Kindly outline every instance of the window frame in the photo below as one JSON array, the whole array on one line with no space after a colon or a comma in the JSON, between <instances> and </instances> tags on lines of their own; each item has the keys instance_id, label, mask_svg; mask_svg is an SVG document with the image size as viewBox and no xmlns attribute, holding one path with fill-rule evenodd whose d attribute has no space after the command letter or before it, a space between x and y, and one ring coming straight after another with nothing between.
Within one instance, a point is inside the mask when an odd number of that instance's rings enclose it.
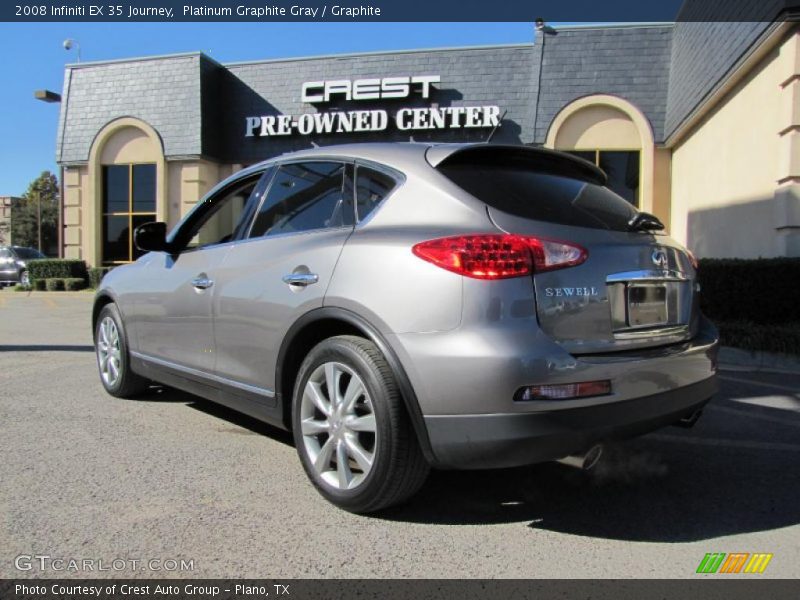
<instances>
[{"instance_id":1,"label":"window frame","mask_svg":"<svg viewBox=\"0 0 800 600\"><path fill-rule=\"evenodd\" d=\"M135 246L134 237L133 219L140 216L153 217L152 221L156 221L158 213L158 166L156 162L150 161L136 161L127 163L111 164L101 164L101 200L100 204L101 216L101 264L118 266L135 262L134 253ZM153 211L142 211L134 212L133 207L133 174L134 166L145 166L153 166L156 171L155 176L155 194L154 201L155 207ZM128 208L127 212L115 211L106 211L106 170L110 167L128 167ZM122 217L128 218L128 260L106 260L105 256L106 232L106 217Z\"/></svg>"},{"instance_id":2,"label":"window frame","mask_svg":"<svg viewBox=\"0 0 800 600\"><path fill-rule=\"evenodd\" d=\"M356 163L354 159L332 156L318 156L306 158L296 158L278 161L270 164L274 171L268 185L251 217L249 225L241 240L244 243L261 240L284 238L290 236L311 234L320 232L352 229L358 224L357 217L355 182ZM346 186L347 178L351 178L352 196L353 224L336 227L324 227L301 231L285 232L267 236L263 235L255 237L251 237L252 230L263 205L266 201L282 167L294 164L317 163L333 163L331 162L343 164L345 168L343 186Z\"/></svg>"},{"instance_id":3,"label":"window frame","mask_svg":"<svg viewBox=\"0 0 800 600\"><path fill-rule=\"evenodd\" d=\"M167 237L167 242L173 256L212 248L216 248L246 239L245 235L252 226L253 219L258 210L247 210L255 203L253 194L263 183L265 190L261 198L265 197L277 170L274 164L260 166L256 168L242 170L235 179L224 180L218 184L203 197L196 204L173 229ZM255 186L246 202L241 216L234 229L234 235L227 241L190 248L187 247L193 236L184 240L180 239L186 236L187 229L193 228L197 222L203 220L209 211L214 210L220 199L225 197L235 188L241 185L248 179L255 179Z\"/></svg>"},{"instance_id":4,"label":"window frame","mask_svg":"<svg viewBox=\"0 0 800 600\"><path fill-rule=\"evenodd\" d=\"M367 160L357 159L355 162L355 168L353 178L354 207L356 220L356 227L360 227L370 222L375 214L377 214L387 200L405 183L407 178L405 174L395 169L382 164ZM377 205L362 219L358 215L358 189L357 185L358 179L358 171L360 166L373 170L388 176L394 181L394 185Z\"/></svg>"},{"instance_id":5,"label":"window frame","mask_svg":"<svg viewBox=\"0 0 800 600\"><path fill-rule=\"evenodd\" d=\"M601 152L638 152L639 181L636 196L636 203L632 205L638 210L643 210L642 207L643 188L642 184L643 162L643 148L620 148L599 147L595 148L582 148L556 149L566 153L589 152L594 152L594 159L593 164L600 169L599 156Z\"/></svg>"}]
</instances>

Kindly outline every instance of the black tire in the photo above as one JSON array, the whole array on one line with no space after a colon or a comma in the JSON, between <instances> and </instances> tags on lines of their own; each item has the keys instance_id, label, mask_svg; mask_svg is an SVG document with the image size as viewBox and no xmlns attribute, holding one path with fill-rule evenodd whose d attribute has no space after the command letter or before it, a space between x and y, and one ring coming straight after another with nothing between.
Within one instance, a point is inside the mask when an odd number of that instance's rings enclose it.
<instances>
[{"instance_id":1,"label":"black tire","mask_svg":"<svg viewBox=\"0 0 800 600\"><path fill-rule=\"evenodd\" d=\"M114 397L123 398L130 398L140 395L149 389L150 381L133 372L130 368L129 347L123 322L118 309L114 303L109 303L102 308L96 322L94 335L95 351L101 383L107 392ZM119 377L110 384L104 376L100 358L101 328L106 319L111 319L116 327L119 339Z\"/></svg>"},{"instance_id":2,"label":"black tire","mask_svg":"<svg viewBox=\"0 0 800 600\"><path fill-rule=\"evenodd\" d=\"M422 453L393 374L383 355L371 341L355 336L337 336L323 341L311 350L300 367L293 392L292 421L295 444L302 464L309 478L321 495L337 506L353 513L369 513L402 503L416 493L425 482L430 468ZM372 449L374 459L370 470L355 489L340 489L326 482L314 468L305 443L306 439L301 430L301 402L306 385L314 372L322 365L333 362L338 363L352 370L362 381L370 400L375 422L376 435ZM322 433L320 439L327 439L328 433Z\"/></svg>"}]
</instances>

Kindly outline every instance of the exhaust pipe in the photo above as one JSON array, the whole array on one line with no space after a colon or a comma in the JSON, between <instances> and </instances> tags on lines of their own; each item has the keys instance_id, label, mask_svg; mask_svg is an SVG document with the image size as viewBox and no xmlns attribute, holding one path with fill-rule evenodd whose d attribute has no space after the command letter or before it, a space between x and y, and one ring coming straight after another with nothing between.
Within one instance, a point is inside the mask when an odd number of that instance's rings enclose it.
<instances>
[{"instance_id":1,"label":"exhaust pipe","mask_svg":"<svg viewBox=\"0 0 800 600\"><path fill-rule=\"evenodd\" d=\"M567 456L557 460L555 462L583 470L589 470L596 466L603 453L603 448L601 444L596 444L586 451L582 453Z\"/></svg>"},{"instance_id":2,"label":"exhaust pipe","mask_svg":"<svg viewBox=\"0 0 800 600\"><path fill-rule=\"evenodd\" d=\"M696 423L699 419L702 414L702 409L698 410L690 415L683 418L674 423L674 425L679 427L686 428L692 428Z\"/></svg>"}]
</instances>

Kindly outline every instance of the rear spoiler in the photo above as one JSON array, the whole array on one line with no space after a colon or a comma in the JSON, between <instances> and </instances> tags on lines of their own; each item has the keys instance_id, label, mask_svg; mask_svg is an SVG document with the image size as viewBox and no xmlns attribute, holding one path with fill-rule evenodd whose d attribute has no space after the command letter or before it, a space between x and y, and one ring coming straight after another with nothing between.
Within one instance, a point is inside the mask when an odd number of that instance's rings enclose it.
<instances>
[{"instance_id":1,"label":"rear spoiler","mask_svg":"<svg viewBox=\"0 0 800 600\"><path fill-rule=\"evenodd\" d=\"M607 179L605 172L593 164L570 154L536 147L517 145L483 144L442 144L430 146L426 152L426 159L431 166L438 169L449 166L480 165L518 166L562 176L574 178L594 184L606 185Z\"/></svg>"}]
</instances>

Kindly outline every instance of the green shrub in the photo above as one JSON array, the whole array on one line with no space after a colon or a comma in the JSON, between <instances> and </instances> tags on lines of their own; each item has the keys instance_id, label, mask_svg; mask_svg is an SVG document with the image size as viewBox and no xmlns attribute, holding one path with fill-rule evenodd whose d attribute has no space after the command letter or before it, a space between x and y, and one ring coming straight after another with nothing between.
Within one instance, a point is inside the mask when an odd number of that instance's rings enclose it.
<instances>
[{"instance_id":1,"label":"green shrub","mask_svg":"<svg viewBox=\"0 0 800 600\"><path fill-rule=\"evenodd\" d=\"M89 287L94 288L98 288L105 274L109 272L113 267L93 267L88 270Z\"/></svg>"},{"instance_id":2,"label":"green shrub","mask_svg":"<svg viewBox=\"0 0 800 600\"><path fill-rule=\"evenodd\" d=\"M64 286L66 291L77 291L86 288L86 280L82 278L64 278Z\"/></svg>"},{"instance_id":3,"label":"green shrub","mask_svg":"<svg viewBox=\"0 0 800 600\"><path fill-rule=\"evenodd\" d=\"M68 278L87 278L87 269L85 261L76 259L40 259L27 262L30 276L32 280L59 278L63 279Z\"/></svg>"},{"instance_id":4,"label":"green shrub","mask_svg":"<svg viewBox=\"0 0 800 600\"><path fill-rule=\"evenodd\" d=\"M21 284L17 284L11 289L16 292L29 292L33 289L29 284L28 286Z\"/></svg>"},{"instance_id":5,"label":"green shrub","mask_svg":"<svg viewBox=\"0 0 800 600\"><path fill-rule=\"evenodd\" d=\"M720 338L723 345L736 347L754 351L779 352L779 353L800 354L800 322L789 323L778 325L767 325L748 322L734 322L722 321L716 323L720 333Z\"/></svg>"},{"instance_id":6,"label":"green shrub","mask_svg":"<svg viewBox=\"0 0 800 600\"><path fill-rule=\"evenodd\" d=\"M47 292L48 291L63 291L65 288L65 278L45 278Z\"/></svg>"},{"instance_id":7,"label":"green shrub","mask_svg":"<svg viewBox=\"0 0 800 600\"><path fill-rule=\"evenodd\" d=\"M777 258L773 259L701 259L698 276L701 287L700 297L702 311L714 322L746 322L758 324L779 324L800 321L800 258Z\"/></svg>"},{"instance_id":8,"label":"green shrub","mask_svg":"<svg viewBox=\"0 0 800 600\"><path fill-rule=\"evenodd\" d=\"M38 291L45 291L46 289L46 280L44 279L33 279L35 280L31 280L32 288L33 290Z\"/></svg>"}]
</instances>

